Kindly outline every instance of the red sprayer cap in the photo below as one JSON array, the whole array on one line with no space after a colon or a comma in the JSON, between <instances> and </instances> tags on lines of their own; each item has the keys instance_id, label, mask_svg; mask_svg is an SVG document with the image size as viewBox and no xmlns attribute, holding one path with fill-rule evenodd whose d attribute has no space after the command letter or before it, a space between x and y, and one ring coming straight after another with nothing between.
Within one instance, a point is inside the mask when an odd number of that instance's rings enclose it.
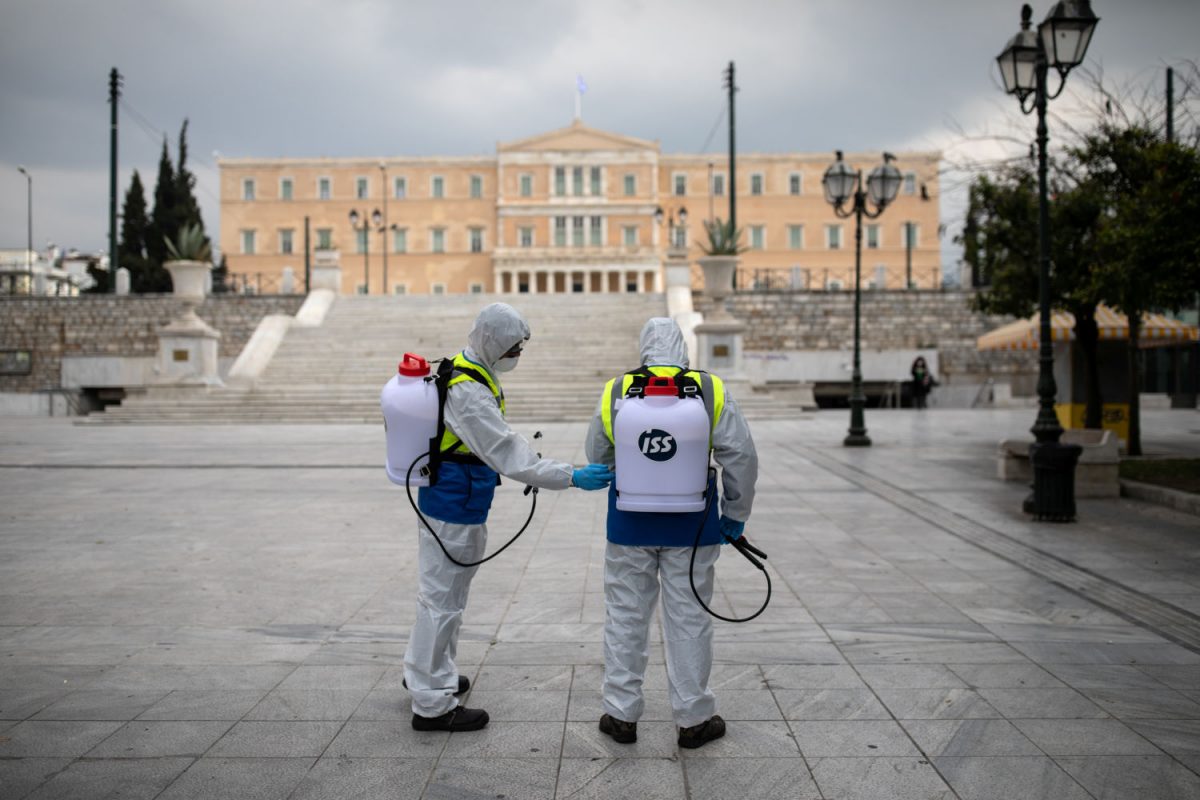
<instances>
[{"instance_id":1,"label":"red sprayer cap","mask_svg":"<svg viewBox=\"0 0 1200 800\"><path fill-rule=\"evenodd\" d=\"M412 353L405 353L399 365L398 370L400 375L412 377L423 377L429 375L431 371L429 364L426 359Z\"/></svg>"},{"instance_id":2,"label":"red sprayer cap","mask_svg":"<svg viewBox=\"0 0 1200 800\"><path fill-rule=\"evenodd\" d=\"M654 377L649 379L648 383L644 391L644 395L648 397L657 396L678 396L678 391L673 377Z\"/></svg>"}]
</instances>

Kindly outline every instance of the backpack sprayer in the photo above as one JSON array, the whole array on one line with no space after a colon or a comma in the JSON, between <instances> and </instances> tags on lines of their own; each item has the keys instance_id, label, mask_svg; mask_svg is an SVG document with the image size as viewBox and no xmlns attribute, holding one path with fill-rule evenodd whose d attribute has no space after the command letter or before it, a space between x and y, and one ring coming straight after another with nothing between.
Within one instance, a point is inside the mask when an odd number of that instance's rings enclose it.
<instances>
[{"instance_id":1,"label":"backpack sprayer","mask_svg":"<svg viewBox=\"0 0 1200 800\"><path fill-rule=\"evenodd\" d=\"M386 473L391 482L405 487L409 502L417 516L450 561L463 568L476 567L496 557L516 541L529 526L536 510L537 487L525 486L524 494L532 496L529 514L523 525L512 538L492 554L474 562L463 562L452 556L419 508L412 495L412 487L426 487L436 485L440 464L448 455L441 452L441 442L445 432L444 411L449 381L454 372L475 373L470 376L487 386L482 375L470 368L455 364L451 359L439 359L437 374L431 374L430 362L415 354L405 353L394 376L383 387L380 399L387 443ZM454 456L455 461L483 465L476 456ZM536 432L534 438L540 438L542 433Z\"/></svg>"},{"instance_id":2,"label":"backpack sprayer","mask_svg":"<svg viewBox=\"0 0 1200 800\"><path fill-rule=\"evenodd\" d=\"M702 513L692 548L689 576L692 591L702 608L713 617L734 623L752 621L765 610L771 598L772 586L770 576L762 562L768 556L741 537L736 539L721 535L765 576L767 587L765 600L758 610L744 618L726 617L712 610L699 595L694 580L694 566L697 552L715 494L715 469L709 466L711 422L703 401L699 384L689 376L659 377L638 371L619 405L621 413L615 417L613 428L616 468L617 510L658 513Z\"/></svg>"}]
</instances>

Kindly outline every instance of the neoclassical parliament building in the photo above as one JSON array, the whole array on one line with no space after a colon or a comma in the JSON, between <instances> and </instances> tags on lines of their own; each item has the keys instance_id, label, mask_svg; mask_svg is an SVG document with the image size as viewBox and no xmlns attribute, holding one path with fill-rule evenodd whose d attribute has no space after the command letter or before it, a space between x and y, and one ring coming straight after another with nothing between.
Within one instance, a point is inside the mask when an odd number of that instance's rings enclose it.
<instances>
[{"instance_id":1,"label":"neoclassical parliament building","mask_svg":"<svg viewBox=\"0 0 1200 800\"><path fill-rule=\"evenodd\" d=\"M659 143L598 130L577 120L568 127L497 146L495 157L229 158L220 159L220 245L232 273L263 276L269 286L289 267L303 286L306 218L313 257L339 260L343 292L379 294L625 292L662 291L662 265L669 246L686 247L691 260L702 256L703 220L728 217L730 191L727 156L662 154ZM739 154L736 163L736 210L744 247L738 285L751 287L758 280L816 290L853 289L854 219L838 219L822 194L821 177L834 158L832 153ZM863 287L902 288L909 282L924 289L940 286L938 152L899 152L895 163L905 177L897 200L876 220L864 220L862 270ZM880 162L881 153L847 153L846 160L865 174Z\"/></svg>"}]
</instances>

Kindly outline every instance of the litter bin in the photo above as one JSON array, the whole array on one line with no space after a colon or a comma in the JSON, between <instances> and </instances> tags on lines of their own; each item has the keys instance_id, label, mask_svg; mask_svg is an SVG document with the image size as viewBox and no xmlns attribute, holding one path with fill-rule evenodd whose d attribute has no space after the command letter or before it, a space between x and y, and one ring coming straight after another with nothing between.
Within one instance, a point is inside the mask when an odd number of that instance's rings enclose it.
<instances>
[{"instance_id":1,"label":"litter bin","mask_svg":"<svg viewBox=\"0 0 1200 800\"><path fill-rule=\"evenodd\" d=\"M1079 445L1054 442L1036 443L1030 445L1030 459L1034 474L1033 493L1026 503L1025 510L1033 515L1037 521L1070 522L1077 518L1074 492L1074 478L1076 465L1083 448Z\"/></svg>"}]
</instances>

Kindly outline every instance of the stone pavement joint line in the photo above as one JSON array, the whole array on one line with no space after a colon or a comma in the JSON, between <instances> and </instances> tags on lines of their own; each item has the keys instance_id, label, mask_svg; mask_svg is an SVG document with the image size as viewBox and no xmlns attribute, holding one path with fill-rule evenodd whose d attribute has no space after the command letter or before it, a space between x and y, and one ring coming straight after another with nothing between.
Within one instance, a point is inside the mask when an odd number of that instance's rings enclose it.
<instances>
[{"instance_id":1,"label":"stone pavement joint line","mask_svg":"<svg viewBox=\"0 0 1200 800\"><path fill-rule=\"evenodd\" d=\"M1200 652L1200 617L1108 579L1058 557L1016 540L1005 534L973 521L805 445L783 445L789 450L876 495L956 536L1054 583L1126 619L1149 628L1160 635L1194 651Z\"/></svg>"}]
</instances>

